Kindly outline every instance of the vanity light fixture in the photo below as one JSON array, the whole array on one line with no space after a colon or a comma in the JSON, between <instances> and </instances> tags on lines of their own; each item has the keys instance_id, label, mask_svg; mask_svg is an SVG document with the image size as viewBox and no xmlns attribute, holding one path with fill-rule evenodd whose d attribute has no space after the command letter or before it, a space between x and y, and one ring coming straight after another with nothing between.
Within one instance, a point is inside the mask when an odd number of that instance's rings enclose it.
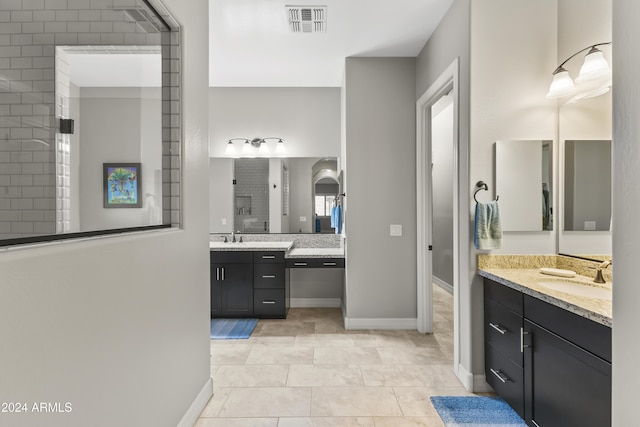
<instances>
[{"instance_id":1,"label":"vanity light fixture","mask_svg":"<svg viewBox=\"0 0 640 427\"><path fill-rule=\"evenodd\" d=\"M282 138L278 137L257 137L252 139L246 138L232 138L228 140L225 151L225 155L232 156L236 155L237 151L234 145L234 141L243 141L241 152L242 156L250 157L251 156L268 157L271 152L267 144L267 140L276 140L278 141L275 148L275 155L281 155L286 152Z\"/></svg>"},{"instance_id":2,"label":"vanity light fixture","mask_svg":"<svg viewBox=\"0 0 640 427\"><path fill-rule=\"evenodd\" d=\"M604 57L603 53L598 47L612 44L612 42L605 42L591 45L573 54L559 65L552 74L553 79L546 97L551 98L561 98L573 95L569 102L574 102L578 100L597 96L601 95L609 91L612 83L611 78L611 70L607 61ZM569 73L564 67L566 63L579 54L588 50L588 52L585 57L584 63L581 68L579 75L574 82Z\"/></svg>"}]
</instances>

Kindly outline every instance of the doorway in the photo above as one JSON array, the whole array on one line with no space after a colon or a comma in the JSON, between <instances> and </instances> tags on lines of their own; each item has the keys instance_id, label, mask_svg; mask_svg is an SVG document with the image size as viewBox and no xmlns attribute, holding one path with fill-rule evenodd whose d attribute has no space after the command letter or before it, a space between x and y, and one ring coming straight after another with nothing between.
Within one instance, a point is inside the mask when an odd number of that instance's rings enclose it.
<instances>
[{"instance_id":1,"label":"doorway","mask_svg":"<svg viewBox=\"0 0 640 427\"><path fill-rule=\"evenodd\" d=\"M422 333L433 333L433 305L432 282L437 284L453 293L454 329L454 367L459 366L459 291L458 287L460 274L460 217L459 213L460 151L458 132L459 127L458 60L456 59L419 99L416 104L417 142L416 148L417 168L417 311L417 330Z\"/></svg>"}]
</instances>

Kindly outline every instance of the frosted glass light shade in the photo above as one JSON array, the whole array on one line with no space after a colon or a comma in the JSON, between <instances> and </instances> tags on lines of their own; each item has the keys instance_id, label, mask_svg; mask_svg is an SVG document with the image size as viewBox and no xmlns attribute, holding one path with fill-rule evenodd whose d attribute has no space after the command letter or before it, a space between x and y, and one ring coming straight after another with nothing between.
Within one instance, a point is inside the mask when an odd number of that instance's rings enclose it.
<instances>
[{"instance_id":1,"label":"frosted glass light shade","mask_svg":"<svg viewBox=\"0 0 640 427\"><path fill-rule=\"evenodd\" d=\"M242 151L242 155L247 156L253 154L252 152L253 152L251 143L247 140L243 145Z\"/></svg>"},{"instance_id":2,"label":"frosted glass light shade","mask_svg":"<svg viewBox=\"0 0 640 427\"><path fill-rule=\"evenodd\" d=\"M276 145L275 152L276 155L281 156L286 154L286 150L284 144L282 140L279 140Z\"/></svg>"},{"instance_id":3,"label":"frosted glass light shade","mask_svg":"<svg viewBox=\"0 0 640 427\"><path fill-rule=\"evenodd\" d=\"M553 80L551 84L548 92L546 96L549 98L557 98L568 95L575 89L575 85L572 79L569 75L568 71L562 68L557 72L553 75Z\"/></svg>"},{"instance_id":4,"label":"frosted glass light shade","mask_svg":"<svg viewBox=\"0 0 640 427\"><path fill-rule=\"evenodd\" d=\"M262 142L261 142L259 147L258 150L258 154L261 156L268 156L270 152L269 147L268 147L266 142L264 141Z\"/></svg>"},{"instance_id":5,"label":"frosted glass light shade","mask_svg":"<svg viewBox=\"0 0 640 427\"><path fill-rule=\"evenodd\" d=\"M237 153L236 152L234 145L232 141L229 141L225 149L225 155L229 156L233 156Z\"/></svg>"},{"instance_id":6,"label":"frosted glass light shade","mask_svg":"<svg viewBox=\"0 0 640 427\"><path fill-rule=\"evenodd\" d=\"M604 56L603 52L593 47L585 57L585 61L580 70L580 75L576 78L576 82L583 82L597 79L606 75L610 72L609 65Z\"/></svg>"}]
</instances>

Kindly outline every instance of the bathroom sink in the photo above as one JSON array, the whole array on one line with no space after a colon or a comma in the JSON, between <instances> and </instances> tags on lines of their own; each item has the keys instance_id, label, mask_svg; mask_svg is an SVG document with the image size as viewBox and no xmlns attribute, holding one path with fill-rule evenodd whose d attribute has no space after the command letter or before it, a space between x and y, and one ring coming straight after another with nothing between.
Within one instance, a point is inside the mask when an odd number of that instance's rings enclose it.
<instances>
[{"instance_id":1,"label":"bathroom sink","mask_svg":"<svg viewBox=\"0 0 640 427\"><path fill-rule=\"evenodd\" d=\"M584 281L574 281L564 279L566 280L547 280L539 281L538 284L539 285L550 290L557 291L580 297L585 297L611 301L612 299L612 290L608 287L599 286L595 284L584 283Z\"/></svg>"}]
</instances>

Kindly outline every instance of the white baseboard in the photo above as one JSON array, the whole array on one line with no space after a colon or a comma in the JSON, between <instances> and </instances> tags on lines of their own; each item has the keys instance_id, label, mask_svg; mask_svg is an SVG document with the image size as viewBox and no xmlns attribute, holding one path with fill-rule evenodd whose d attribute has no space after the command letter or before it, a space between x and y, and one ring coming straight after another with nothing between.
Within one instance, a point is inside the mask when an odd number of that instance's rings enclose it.
<instances>
[{"instance_id":1,"label":"white baseboard","mask_svg":"<svg viewBox=\"0 0 640 427\"><path fill-rule=\"evenodd\" d=\"M295 308L338 308L342 306L342 302L341 298L290 298L290 307Z\"/></svg>"},{"instance_id":2,"label":"white baseboard","mask_svg":"<svg viewBox=\"0 0 640 427\"><path fill-rule=\"evenodd\" d=\"M474 375L467 371L462 365L458 365L458 369L454 371L456 375L462 384L465 389L469 392L477 393L486 392L492 392L494 391L490 385L486 381L484 374Z\"/></svg>"},{"instance_id":3,"label":"white baseboard","mask_svg":"<svg viewBox=\"0 0 640 427\"><path fill-rule=\"evenodd\" d=\"M436 276L432 276L432 279L433 283L440 287L451 294L453 294L453 286L446 282L441 279L437 278Z\"/></svg>"},{"instance_id":4,"label":"white baseboard","mask_svg":"<svg viewBox=\"0 0 640 427\"><path fill-rule=\"evenodd\" d=\"M193 427L210 399L213 395L212 378L209 378L190 406L189 408L180 421L177 427Z\"/></svg>"},{"instance_id":5,"label":"white baseboard","mask_svg":"<svg viewBox=\"0 0 640 427\"><path fill-rule=\"evenodd\" d=\"M364 330L373 329L396 330L417 330L417 318L352 318L344 317L345 330Z\"/></svg>"}]
</instances>

